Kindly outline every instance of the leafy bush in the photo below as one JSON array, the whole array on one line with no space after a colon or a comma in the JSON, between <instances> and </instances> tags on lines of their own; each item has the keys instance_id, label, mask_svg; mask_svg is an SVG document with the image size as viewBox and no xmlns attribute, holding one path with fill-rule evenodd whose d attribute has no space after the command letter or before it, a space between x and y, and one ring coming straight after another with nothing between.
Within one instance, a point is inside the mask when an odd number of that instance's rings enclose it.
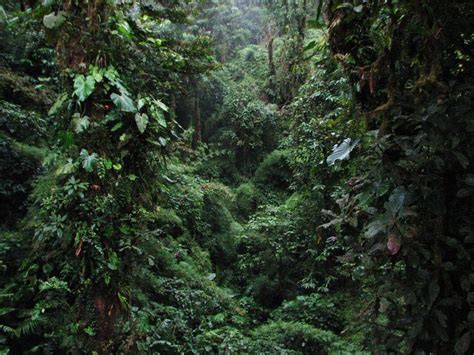
<instances>
[{"instance_id":1,"label":"leafy bush","mask_svg":"<svg viewBox=\"0 0 474 355\"><path fill-rule=\"evenodd\" d=\"M232 216L228 208L232 199L231 190L221 184L215 183L209 183L202 186L203 191L204 190L202 218L203 222L207 225L208 229L204 232L202 244L210 253L212 262L217 268L226 267L230 267L234 262L236 257L235 244L235 224Z\"/></svg>"},{"instance_id":2,"label":"leafy bush","mask_svg":"<svg viewBox=\"0 0 474 355\"><path fill-rule=\"evenodd\" d=\"M198 163L196 167L195 173L204 178L211 180L218 180L230 185L233 185L239 182L240 178L240 173L236 166L234 153L230 150L224 149L209 154L203 157Z\"/></svg>"},{"instance_id":3,"label":"leafy bush","mask_svg":"<svg viewBox=\"0 0 474 355\"><path fill-rule=\"evenodd\" d=\"M244 220L248 218L252 214L256 211L259 202L259 198L258 193L253 183L249 182L240 185L235 191L233 203L233 209L238 217Z\"/></svg>"},{"instance_id":4,"label":"leafy bush","mask_svg":"<svg viewBox=\"0 0 474 355\"><path fill-rule=\"evenodd\" d=\"M262 206L259 210L249 221L240 234L237 243L239 276L246 293L252 296L265 307L274 308L280 305L283 300L293 298L299 287L299 283L303 278L310 263L306 261L311 255L310 246L314 243L311 237L301 232L299 225L299 218L284 204L279 206Z\"/></svg>"},{"instance_id":5,"label":"leafy bush","mask_svg":"<svg viewBox=\"0 0 474 355\"><path fill-rule=\"evenodd\" d=\"M251 335L254 344L252 344L255 351L268 354L283 350L306 354L326 354L332 350L342 350L343 345L335 334L329 331L319 329L307 324L299 322L291 322L277 321L275 322L270 322L259 327L254 330Z\"/></svg>"},{"instance_id":6,"label":"leafy bush","mask_svg":"<svg viewBox=\"0 0 474 355\"><path fill-rule=\"evenodd\" d=\"M259 166L255 173L254 180L257 186L263 189L272 189L283 190L288 188L290 184L292 173L288 162L289 152L285 150L275 150L267 156Z\"/></svg>"},{"instance_id":7,"label":"leafy bush","mask_svg":"<svg viewBox=\"0 0 474 355\"><path fill-rule=\"evenodd\" d=\"M40 166L38 160L24 155L15 148L10 140L4 139L0 136L0 209L4 213L0 224L13 225L26 211L26 202L31 189L32 182L34 177L39 171Z\"/></svg>"},{"instance_id":8,"label":"leafy bush","mask_svg":"<svg viewBox=\"0 0 474 355\"><path fill-rule=\"evenodd\" d=\"M2 131L9 136L20 141L26 141L30 144L38 143L46 138L46 128L47 122L35 111L30 111L23 109L19 106L6 101L0 100L0 131Z\"/></svg>"},{"instance_id":9,"label":"leafy bush","mask_svg":"<svg viewBox=\"0 0 474 355\"><path fill-rule=\"evenodd\" d=\"M238 329L231 326L225 326L220 328L207 330L196 337L196 350L200 353L216 354L225 353L246 353L249 349L249 339Z\"/></svg>"},{"instance_id":10,"label":"leafy bush","mask_svg":"<svg viewBox=\"0 0 474 355\"><path fill-rule=\"evenodd\" d=\"M317 328L339 332L343 330L343 321L342 316L340 313L340 305L333 301L329 295L314 294L298 296L294 299L289 301L285 301L282 305L271 313L272 320L297 321L309 324Z\"/></svg>"}]
</instances>

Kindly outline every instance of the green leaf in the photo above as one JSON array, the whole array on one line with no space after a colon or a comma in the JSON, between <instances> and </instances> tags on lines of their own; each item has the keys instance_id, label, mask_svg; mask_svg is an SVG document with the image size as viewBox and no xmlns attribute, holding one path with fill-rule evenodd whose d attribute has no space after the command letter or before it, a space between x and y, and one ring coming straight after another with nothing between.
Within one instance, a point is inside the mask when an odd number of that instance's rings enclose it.
<instances>
[{"instance_id":1,"label":"green leaf","mask_svg":"<svg viewBox=\"0 0 474 355\"><path fill-rule=\"evenodd\" d=\"M441 326L444 328L448 327L447 326L448 317L442 312L439 310L435 310L435 313Z\"/></svg>"},{"instance_id":2,"label":"green leaf","mask_svg":"<svg viewBox=\"0 0 474 355\"><path fill-rule=\"evenodd\" d=\"M105 70L104 75L111 83L115 83L118 77L118 73L114 67L110 66Z\"/></svg>"},{"instance_id":3,"label":"green leaf","mask_svg":"<svg viewBox=\"0 0 474 355\"><path fill-rule=\"evenodd\" d=\"M130 305L126 297L119 292L118 291L117 295L121 305L123 309L130 309Z\"/></svg>"},{"instance_id":4,"label":"green leaf","mask_svg":"<svg viewBox=\"0 0 474 355\"><path fill-rule=\"evenodd\" d=\"M61 26L65 21L66 19L65 14L66 16L66 12L62 11L57 12L59 13L53 12L44 16L43 19L43 23L46 28L51 29Z\"/></svg>"},{"instance_id":5,"label":"green leaf","mask_svg":"<svg viewBox=\"0 0 474 355\"><path fill-rule=\"evenodd\" d=\"M94 328L93 330L92 326L87 326L89 327L84 328L84 332L90 336L94 336L96 334Z\"/></svg>"},{"instance_id":6,"label":"green leaf","mask_svg":"<svg viewBox=\"0 0 474 355\"><path fill-rule=\"evenodd\" d=\"M0 308L0 316L2 316L11 312L15 311L17 309L9 307L4 307L6 308Z\"/></svg>"},{"instance_id":7,"label":"green leaf","mask_svg":"<svg viewBox=\"0 0 474 355\"><path fill-rule=\"evenodd\" d=\"M323 2L324 1L320 0L318 4L316 16L316 20L317 22L320 18L322 11L323 6Z\"/></svg>"},{"instance_id":8,"label":"green leaf","mask_svg":"<svg viewBox=\"0 0 474 355\"><path fill-rule=\"evenodd\" d=\"M159 111L155 116L157 122L161 127L166 128L167 126L166 120L162 111Z\"/></svg>"},{"instance_id":9,"label":"green leaf","mask_svg":"<svg viewBox=\"0 0 474 355\"><path fill-rule=\"evenodd\" d=\"M77 75L74 81L74 90L75 88L74 94L78 97L79 101L83 102L84 101L91 95L95 88L95 81L93 77L91 76L84 77L84 75L80 74L82 75Z\"/></svg>"},{"instance_id":10,"label":"green leaf","mask_svg":"<svg viewBox=\"0 0 474 355\"><path fill-rule=\"evenodd\" d=\"M131 137L132 136L126 133L124 133L119 137L119 141L124 143L128 141Z\"/></svg>"},{"instance_id":11,"label":"green leaf","mask_svg":"<svg viewBox=\"0 0 474 355\"><path fill-rule=\"evenodd\" d=\"M149 120L148 116L144 113L136 113L135 116L135 121L137 125L138 130L143 134L145 131L148 124Z\"/></svg>"},{"instance_id":12,"label":"green leaf","mask_svg":"<svg viewBox=\"0 0 474 355\"><path fill-rule=\"evenodd\" d=\"M0 5L0 24L3 24L7 22L8 21L8 17L6 12L3 7L3 6Z\"/></svg>"},{"instance_id":13,"label":"green leaf","mask_svg":"<svg viewBox=\"0 0 474 355\"><path fill-rule=\"evenodd\" d=\"M154 101L159 108L166 112L168 112L168 106L164 104L164 103L159 100L155 99Z\"/></svg>"},{"instance_id":14,"label":"green leaf","mask_svg":"<svg viewBox=\"0 0 474 355\"><path fill-rule=\"evenodd\" d=\"M94 79L96 82L100 82L103 80L104 70L94 65L95 66L91 66L89 70L90 74Z\"/></svg>"},{"instance_id":15,"label":"green leaf","mask_svg":"<svg viewBox=\"0 0 474 355\"><path fill-rule=\"evenodd\" d=\"M384 232L385 233L387 228L387 224L386 221L382 220L375 220L368 225L367 230L364 235L369 238L373 238L374 237L380 233Z\"/></svg>"},{"instance_id":16,"label":"green leaf","mask_svg":"<svg viewBox=\"0 0 474 355\"><path fill-rule=\"evenodd\" d=\"M313 49L317 44L316 40L314 40L310 41L304 48L304 51L307 51Z\"/></svg>"},{"instance_id":17,"label":"green leaf","mask_svg":"<svg viewBox=\"0 0 474 355\"><path fill-rule=\"evenodd\" d=\"M474 187L474 175L472 174L468 174L465 179L464 182L469 186Z\"/></svg>"},{"instance_id":18,"label":"green leaf","mask_svg":"<svg viewBox=\"0 0 474 355\"><path fill-rule=\"evenodd\" d=\"M66 175L71 173L75 171L76 169L76 165L70 160L66 163L58 167L55 172L56 175Z\"/></svg>"},{"instance_id":19,"label":"green leaf","mask_svg":"<svg viewBox=\"0 0 474 355\"><path fill-rule=\"evenodd\" d=\"M104 167L108 170L112 169L113 165L113 162L111 160L107 159L108 160L103 161Z\"/></svg>"},{"instance_id":20,"label":"green leaf","mask_svg":"<svg viewBox=\"0 0 474 355\"><path fill-rule=\"evenodd\" d=\"M113 93L110 97L116 106L122 111L127 112L131 112L133 113L137 111L137 110L134 103L131 98L124 93L120 95Z\"/></svg>"},{"instance_id":21,"label":"green leaf","mask_svg":"<svg viewBox=\"0 0 474 355\"><path fill-rule=\"evenodd\" d=\"M59 133L59 139L61 146L62 144L63 149L67 149L71 147L74 143L74 135L72 131L68 130L67 131L63 131Z\"/></svg>"},{"instance_id":22,"label":"green leaf","mask_svg":"<svg viewBox=\"0 0 474 355\"><path fill-rule=\"evenodd\" d=\"M88 172L92 172L93 168L97 161L97 156L95 153L91 154L90 155L86 149L82 149L80 153L80 156L82 160L82 165L84 169Z\"/></svg>"},{"instance_id":23,"label":"green leaf","mask_svg":"<svg viewBox=\"0 0 474 355\"><path fill-rule=\"evenodd\" d=\"M130 26L127 21L123 20L118 24L117 28L118 32L119 32L125 37L129 39L132 38L133 34L133 32Z\"/></svg>"},{"instance_id":24,"label":"green leaf","mask_svg":"<svg viewBox=\"0 0 474 355\"><path fill-rule=\"evenodd\" d=\"M60 95L52 106L49 110L48 113L49 116L53 116L57 114L61 109L63 107L69 96L67 93L64 93Z\"/></svg>"},{"instance_id":25,"label":"green leaf","mask_svg":"<svg viewBox=\"0 0 474 355\"><path fill-rule=\"evenodd\" d=\"M332 165L338 160L343 160L348 158L350 153L358 143L360 141L358 140L353 141L349 138L346 138L341 144L337 145L334 146L333 149L332 153L328 156L327 161L328 165Z\"/></svg>"},{"instance_id":26,"label":"green leaf","mask_svg":"<svg viewBox=\"0 0 474 355\"><path fill-rule=\"evenodd\" d=\"M146 104L146 103L145 99L141 98L138 101L137 107L138 105L138 110L141 110Z\"/></svg>"},{"instance_id":27,"label":"green leaf","mask_svg":"<svg viewBox=\"0 0 474 355\"><path fill-rule=\"evenodd\" d=\"M162 40L157 38L147 37L147 41L152 43L157 46L161 46L162 44Z\"/></svg>"},{"instance_id":28,"label":"green leaf","mask_svg":"<svg viewBox=\"0 0 474 355\"><path fill-rule=\"evenodd\" d=\"M453 153L456 157L458 161L465 170L468 166L469 166L470 162L468 158L463 154L460 152L453 152Z\"/></svg>"},{"instance_id":29,"label":"green leaf","mask_svg":"<svg viewBox=\"0 0 474 355\"><path fill-rule=\"evenodd\" d=\"M462 335L456 342L455 346L455 350L456 354L462 354L466 353L470 346L471 340L471 335L470 331L468 331Z\"/></svg>"},{"instance_id":30,"label":"green leaf","mask_svg":"<svg viewBox=\"0 0 474 355\"><path fill-rule=\"evenodd\" d=\"M114 132L121 128L123 125L123 123L121 122L116 123L111 129L111 132Z\"/></svg>"},{"instance_id":31,"label":"green leaf","mask_svg":"<svg viewBox=\"0 0 474 355\"><path fill-rule=\"evenodd\" d=\"M344 9L353 9L354 7L354 5L348 2L344 2L346 3L343 3L339 5L335 8L335 10Z\"/></svg>"},{"instance_id":32,"label":"green leaf","mask_svg":"<svg viewBox=\"0 0 474 355\"><path fill-rule=\"evenodd\" d=\"M395 217L401 210L404 204L405 199L406 195L405 191L401 188L397 188L392 194L389 198L388 202L384 205L388 212L389 211L392 216Z\"/></svg>"},{"instance_id":33,"label":"green leaf","mask_svg":"<svg viewBox=\"0 0 474 355\"><path fill-rule=\"evenodd\" d=\"M72 125L75 133L81 133L85 131L90 125L90 121L88 116L82 116L81 118L80 114L77 113L73 115Z\"/></svg>"},{"instance_id":34,"label":"green leaf","mask_svg":"<svg viewBox=\"0 0 474 355\"><path fill-rule=\"evenodd\" d=\"M113 252L109 255L109 259L107 265L110 270L117 270L119 265L119 260L117 254L114 252Z\"/></svg>"},{"instance_id":35,"label":"green leaf","mask_svg":"<svg viewBox=\"0 0 474 355\"><path fill-rule=\"evenodd\" d=\"M158 137L158 139L160 143L161 146L165 147L167 144L167 139L166 139L162 137Z\"/></svg>"}]
</instances>

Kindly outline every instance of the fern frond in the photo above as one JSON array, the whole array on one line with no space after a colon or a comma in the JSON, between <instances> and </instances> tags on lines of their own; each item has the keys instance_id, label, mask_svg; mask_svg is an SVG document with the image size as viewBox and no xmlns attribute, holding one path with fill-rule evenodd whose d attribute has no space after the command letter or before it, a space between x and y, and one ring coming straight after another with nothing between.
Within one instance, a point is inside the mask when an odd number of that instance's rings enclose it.
<instances>
[{"instance_id":1,"label":"fern frond","mask_svg":"<svg viewBox=\"0 0 474 355\"><path fill-rule=\"evenodd\" d=\"M20 335L28 335L34 333L35 330L40 326L41 322L41 320L37 319L27 319L18 325L16 332Z\"/></svg>"},{"instance_id":2,"label":"fern frond","mask_svg":"<svg viewBox=\"0 0 474 355\"><path fill-rule=\"evenodd\" d=\"M5 333L6 334L11 336L12 335L17 336L17 331L13 328L6 325L0 324L0 331Z\"/></svg>"},{"instance_id":3,"label":"fern frond","mask_svg":"<svg viewBox=\"0 0 474 355\"><path fill-rule=\"evenodd\" d=\"M10 313L16 310L15 308L9 307L0 307L0 316L2 316L6 314Z\"/></svg>"}]
</instances>

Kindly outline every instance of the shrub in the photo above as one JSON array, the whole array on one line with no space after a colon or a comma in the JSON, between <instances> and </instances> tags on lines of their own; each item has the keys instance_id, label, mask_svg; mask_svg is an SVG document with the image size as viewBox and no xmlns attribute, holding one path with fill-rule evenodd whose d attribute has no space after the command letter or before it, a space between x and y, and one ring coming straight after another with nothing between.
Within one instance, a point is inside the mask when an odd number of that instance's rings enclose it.
<instances>
[{"instance_id":1,"label":"shrub","mask_svg":"<svg viewBox=\"0 0 474 355\"><path fill-rule=\"evenodd\" d=\"M2 131L9 136L20 141L24 141L30 144L40 142L46 138L46 123L37 112L23 109L19 106L6 101L0 100L0 131Z\"/></svg>"},{"instance_id":2,"label":"shrub","mask_svg":"<svg viewBox=\"0 0 474 355\"><path fill-rule=\"evenodd\" d=\"M257 186L264 189L269 189L273 188L275 189L284 190L288 188L291 180L291 169L288 163L289 152L285 150L275 150L267 156L259 166L255 173L254 181Z\"/></svg>"},{"instance_id":3,"label":"shrub","mask_svg":"<svg viewBox=\"0 0 474 355\"><path fill-rule=\"evenodd\" d=\"M251 336L254 343L253 346L257 352L271 353L279 348L306 354L327 354L331 349L339 347L338 343L339 339L334 333L316 328L310 325L299 322L291 322L278 321L265 324L257 328L253 331Z\"/></svg>"},{"instance_id":4,"label":"shrub","mask_svg":"<svg viewBox=\"0 0 474 355\"><path fill-rule=\"evenodd\" d=\"M230 190L223 185L218 183L210 183L202 185L204 203L202 214L204 222L208 225L210 234L215 233L225 233L230 229L230 225L233 219L228 209L230 201L232 200L232 196Z\"/></svg>"},{"instance_id":5,"label":"shrub","mask_svg":"<svg viewBox=\"0 0 474 355\"><path fill-rule=\"evenodd\" d=\"M34 177L39 169L39 163L36 161L21 154L12 144L9 140L4 140L0 135L0 208L3 212L3 216L1 224L12 225L16 223L17 219L24 215L26 211L26 201L31 189L31 184Z\"/></svg>"},{"instance_id":6,"label":"shrub","mask_svg":"<svg viewBox=\"0 0 474 355\"><path fill-rule=\"evenodd\" d=\"M250 183L243 183L236 189L233 201L233 205L234 211L237 216L245 220L252 214L256 211L259 201L258 194L254 184L249 182Z\"/></svg>"},{"instance_id":7,"label":"shrub","mask_svg":"<svg viewBox=\"0 0 474 355\"><path fill-rule=\"evenodd\" d=\"M235 260L236 256L234 236L234 221L232 215L228 209L229 205L232 200L232 195L230 189L219 183L209 183L202 186L204 193L203 201L202 218L207 227L203 234L202 244L209 252L214 265L218 268L225 266L229 267Z\"/></svg>"},{"instance_id":8,"label":"shrub","mask_svg":"<svg viewBox=\"0 0 474 355\"><path fill-rule=\"evenodd\" d=\"M276 320L293 321L298 321L306 323L318 328L339 332L343 330L343 320L337 305L330 297L330 296L314 293L309 295L298 296L294 299L289 301L285 301L279 308L272 312L271 317Z\"/></svg>"},{"instance_id":9,"label":"shrub","mask_svg":"<svg viewBox=\"0 0 474 355\"><path fill-rule=\"evenodd\" d=\"M155 222L159 227L161 232L165 235L180 236L183 232L184 228L183 223L180 217L176 214L174 210L165 208L159 208L156 214L155 218Z\"/></svg>"},{"instance_id":10,"label":"shrub","mask_svg":"<svg viewBox=\"0 0 474 355\"><path fill-rule=\"evenodd\" d=\"M227 184L235 184L240 180L240 175L235 163L235 158L234 153L230 150L220 150L222 151L213 152L203 157L198 163L196 167L196 174L210 180L214 180L217 179ZM220 132L224 134L226 132Z\"/></svg>"},{"instance_id":11,"label":"shrub","mask_svg":"<svg viewBox=\"0 0 474 355\"><path fill-rule=\"evenodd\" d=\"M212 329L204 332L196 337L196 350L200 353L213 353L218 354L223 353L227 354L232 353L245 353L248 348L248 344L249 340L236 328L229 326L225 326L217 329Z\"/></svg>"}]
</instances>

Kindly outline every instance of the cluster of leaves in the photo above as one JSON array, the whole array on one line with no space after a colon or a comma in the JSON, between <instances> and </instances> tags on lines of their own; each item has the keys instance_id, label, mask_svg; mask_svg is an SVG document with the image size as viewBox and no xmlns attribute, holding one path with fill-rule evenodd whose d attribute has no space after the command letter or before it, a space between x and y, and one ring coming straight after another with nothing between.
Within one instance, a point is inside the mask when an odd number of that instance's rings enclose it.
<instances>
[{"instance_id":1,"label":"cluster of leaves","mask_svg":"<svg viewBox=\"0 0 474 355\"><path fill-rule=\"evenodd\" d=\"M219 149L225 150L232 158L233 165L237 167L240 173L244 175L252 174L264 156L275 148L280 133L278 119L275 107L262 99L263 88L267 71L265 64L265 52L259 46L247 46L238 52L235 58L222 69L217 78L225 84L225 95L220 106L207 123L208 141Z\"/></svg>"},{"instance_id":2,"label":"cluster of leaves","mask_svg":"<svg viewBox=\"0 0 474 355\"><path fill-rule=\"evenodd\" d=\"M353 161L354 176L349 187L338 195L341 214L334 222L349 242L352 251L346 256L355 268L354 276L366 287L368 304L363 314L369 323L372 334L371 345L380 351L390 351L402 348L409 352L418 351L460 353L472 353L472 251L472 225L468 212L472 207L470 188L472 168L472 83L471 78L473 58L465 49L472 44L472 24L464 14L472 11L472 6L462 0L453 7L439 1L421 3L419 7L411 2L382 3L375 1L349 3L332 0L326 10L326 17L329 22L329 41L332 52L341 61L353 88L355 101L365 116L368 128L377 130L375 135L367 134L360 157Z\"/></svg>"},{"instance_id":3,"label":"cluster of leaves","mask_svg":"<svg viewBox=\"0 0 474 355\"><path fill-rule=\"evenodd\" d=\"M29 247L18 273L13 274L10 264L2 282L2 331L9 336L1 339L15 351L58 351L62 349L81 351L137 351L156 349L161 352L189 348L194 329L206 315L216 311L224 302L207 278L209 270L197 272L208 265L208 256L196 246L192 247L194 257L176 257L177 243L172 240L157 243L165 225L157 225L161 218L155 210L158 203L156 192L164 189L165 182L160 179L165 154L178 128L168 107L156 97L166 98L171 88L176 87L180 79L175 74L202 70L209 60L206 56L209 50L205 41L195 40L202 47L176 45L171 38L164 44L158 39L156 26L183 11L170 5L169 12L142 6L138 18L135 9L128 5L66 3L51 1L38 6L34 13L41 19L51 40L57 41L58 61L63 79L63 91L47 113L54 121L55 138L51 152L46 161L47 171L36 185L26 229L34 237L32 241L15 239ZM139 81L130 71L138 72L150 67L146 60L126 65L138 57L153 59L158 69L167 73L159 85L153 85L160 75L154 75L153 81ZM5 129L14 130L13 120L7 120ZM78 28L82 29L79 41L75 38ZM205 294L208 302L202 303Z\"/></svg>"}]
</instances>

